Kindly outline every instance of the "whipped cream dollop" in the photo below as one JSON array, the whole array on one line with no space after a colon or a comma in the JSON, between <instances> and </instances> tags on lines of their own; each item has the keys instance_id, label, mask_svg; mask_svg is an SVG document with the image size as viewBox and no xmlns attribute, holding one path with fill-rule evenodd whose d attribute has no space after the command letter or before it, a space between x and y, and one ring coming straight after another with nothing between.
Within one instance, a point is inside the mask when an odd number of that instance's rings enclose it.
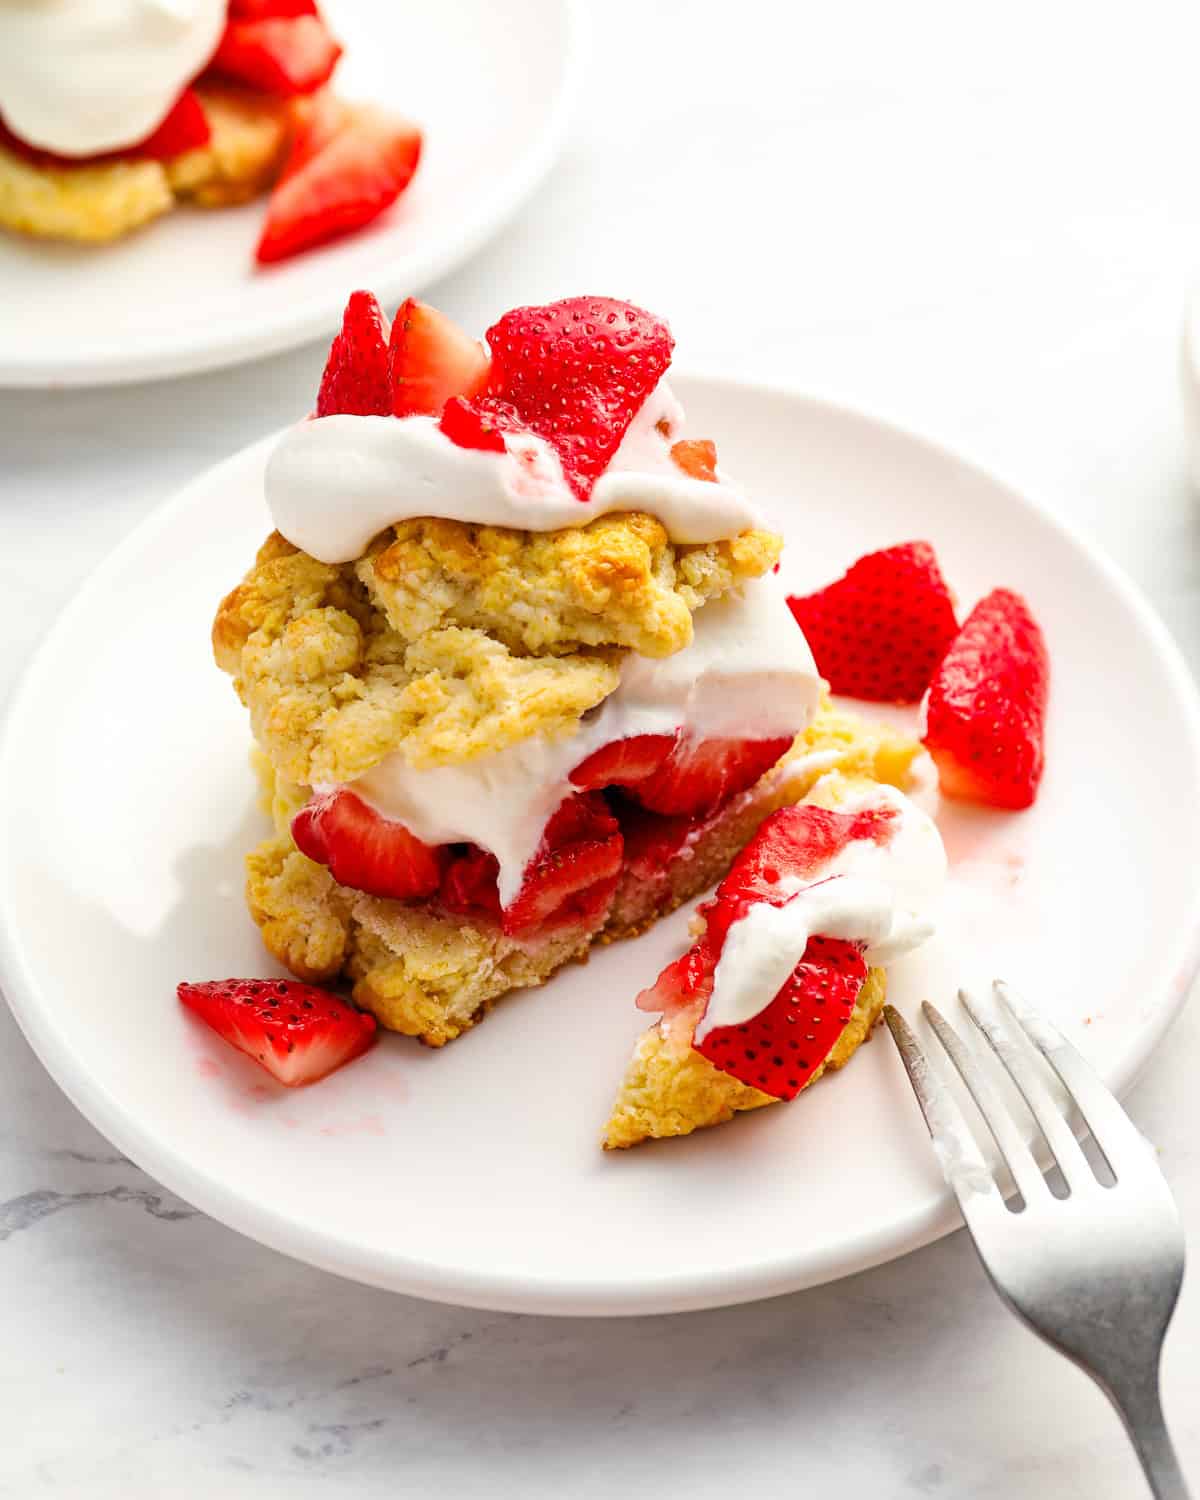
<instances>
[{"instance_id":1,"label":"whipped cream dollop","mask_svg":"<svg viewBox=\"0 0 1200 1500\"><path fill-rule=\"evenodd\" d=\"M374 536L403 520L426 516L540 532L584 525L607 513L638 510L656 516L675 543L702 543L728 539L762 523L762 515L745 494L718 470L715 482L688 477L670 457L670 447L683 436L684 411L666 383L660 381L636 414L605 472L596 480L589 499L582 501L570 489L555 450L536 434L507 432L504 453L461 447L445 435L434 416L394 417L338 415L309 419L288 430L274 450L266 468L266 497L276 529L292 544L322 562L335 565L361 556Z\"/></svg>"},{"instance_id":2,"label":"whipped cream dollop","mask_svg":"<svg viewBox=\"0 0 1200 1500\"><path fill-rule=\"evenodd\" d=\"M867 962L877 965L890 962L924 942L934 931L931 915L940 899L946 872L946 856L940 835L931 818L896 789L882 784L835 808L850 815L869 807L889 806L895 810L885 842L872 837L852 839L812 877L783 877L777 890L792 897L781 906L759 901L730 926L715 971L711 998L695 1034L698 1043L717 1027L744 1024L770 1005L799 961L811 937L820 936L864 943Z\"/></svg>"},{"instance_id":3,"label":"whipped cream dollop","mask_svg":"<svg viewBox=\"0 0 1200 1500\"><path fill-rule=\"evenodd\" d=\"M499 899L507 907L519 892L525 867L538 849L546 823L564 798L574 791L568 774L589 755L613 741L635 735L687 731L697 738L762 739L795 735L811 722L819 703L820 679L808 647L787 606L785 591L775 576L764 577L704 606L694 617L694 639L687 648L663 660L627 654L618 687L565 739L532 738L463 764L414 770L399 751L389 755L350 786L383 816L402 822L414 835L431 845L468 841L492 852L499 862Z\"/></svg>"},{"instance_id":4,"label":"whipped cream dollop","mask_svg":"<svg viewBox=\"0 0 1200 1500\"><path fill-rule=\"evenodd\" d=\"M142 142L162 123L185 86L203 69L217 47L226 21L226 0L0 0L0 114L11 131L26 143L64 156L87 156L116 150Z\"/></svg>"}]
</instances>

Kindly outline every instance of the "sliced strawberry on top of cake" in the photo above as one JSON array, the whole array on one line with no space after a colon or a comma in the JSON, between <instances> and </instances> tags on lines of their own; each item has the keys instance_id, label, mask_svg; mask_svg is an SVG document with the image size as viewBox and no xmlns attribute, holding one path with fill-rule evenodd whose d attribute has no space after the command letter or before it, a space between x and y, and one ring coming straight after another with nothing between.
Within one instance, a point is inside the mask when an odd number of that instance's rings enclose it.
<instances>
[{"instance_id":1,"label":"sliced strawberry on top of cake","mask_svg":"<svg viewBox=\"0 0 1200 1500\"><path fill-rule=\"evenodd\" d=\"M695 944L638 997L638 1006L663 1017L639 1039L604 1135L606 1149L627 1147L648 1139L675 1136L729 1120L737 1112L793 1098L828 1069L842 1066L867 1036L882 1010L885 991L884 965L927 938L945 869L945 853L933 822L897 789L831 772L817 783L804 803L786 807L768 817L733 863L713 898L699 907Z\"/></svg>"}]
</instances>

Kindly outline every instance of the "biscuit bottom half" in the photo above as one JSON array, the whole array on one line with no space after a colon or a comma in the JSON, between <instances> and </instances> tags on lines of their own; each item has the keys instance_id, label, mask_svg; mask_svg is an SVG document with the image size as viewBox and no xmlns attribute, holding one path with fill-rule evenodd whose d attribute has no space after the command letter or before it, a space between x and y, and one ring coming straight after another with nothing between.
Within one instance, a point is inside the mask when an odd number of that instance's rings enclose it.
<instances>
[{"instance_id":1,"label":"biscuit bottom half","mask_svg":"<svg viewBox=\"0 0 1200 1500\"><path fill-rule=\"evenodd\" d=\"M247 903L268 950L298 978L319 982L348 981L356 1004L372 1012L383 1026L440 1047L475 1025L506 992L540 984L569 960L584 960L592 945L634 935L719 881L767 814L802 799L829 770L908 788L920 745L909 737L826 705L787 756L752 787L692 829L670 859L640 858L633 840L609 908L530 938L510 938L493 919L444 913L434 904L404 904L338 885L327 869L299 853L288 831L291 816L308 794L280 783L263 756L257 762L277 831L247 856Z\"/></svg>"}]
</instances>

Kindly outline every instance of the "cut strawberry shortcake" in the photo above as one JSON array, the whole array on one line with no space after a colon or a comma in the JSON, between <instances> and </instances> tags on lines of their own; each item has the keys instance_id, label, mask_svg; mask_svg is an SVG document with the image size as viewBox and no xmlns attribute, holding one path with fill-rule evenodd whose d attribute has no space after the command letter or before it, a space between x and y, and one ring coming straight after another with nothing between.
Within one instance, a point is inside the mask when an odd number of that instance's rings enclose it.
<instances>
[{"instance_id":1,"label":"cut strawberry shortcake","mask_svg":"<svg viewBox=\"0 0 1200 1500\"><path fill-rule=\"evenodd\" d=\"M675 1137L730 1120L736 1113L793 1098L828 1069L843 1066L872 1031L885 999L885 965L928 938L947 863L941 839L931 819L894 787L834 772L820 778L803 803L781 809L766 819L692 922L697 941L637 997L638 1006L662 1016L638 1041L602 1140L607 1149L630 1147L650 1138Z\"/></svg>"},{"instance_id":2,"label":"cut strawberry shortcake","mask_svg":"<svg viewBox=\"0 0 1200 1500\"><path fill-rule=\"evenodd\" d=\"M37 237L99 242L115 239L184 202L213 207L240 203L274 187L256 254L260 263L274 261L359 228L395 201L417 170L422 136L417 126L372 107L344 104L326 90L342 51L311 0L106 0L6 0L0 7L0 226Z\"/></svg>"},{"instance_id":3,"label":"cut strawberry shortcake","mask_svg":"<svg viewBox=\"0 0 1200 1500\"><path fill-rule=\"evenodd\" d=\"M222 602L213 627L214 652L248 708L274 833L248 857L248 905L270 951L302 982L350 981L353 1000L387 1027L440 1046L472 1026L507 990L537 984L596 942L633 934L720 879L765 817L802 799L826 772L906 788L920 747L916 739L833 708L774 571L783 542L718 463L713 443L690 436L666 377L674 343L664 322L622 301L585 297L507 312L478 344L432 308L406 301L390 324L369 292L352 296L330 354L313 415L284 435L267 465L266 492L275 527L246 578Z\"/></svg>"}]
</instances>

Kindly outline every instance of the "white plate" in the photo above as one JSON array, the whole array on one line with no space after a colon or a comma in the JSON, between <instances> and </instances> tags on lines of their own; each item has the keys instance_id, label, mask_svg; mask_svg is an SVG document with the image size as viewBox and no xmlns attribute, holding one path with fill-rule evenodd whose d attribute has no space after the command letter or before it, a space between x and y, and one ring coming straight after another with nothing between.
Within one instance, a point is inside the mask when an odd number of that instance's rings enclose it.
<instances>
[{"instance_id":1,"label":"white plate","mask_svg":"<svg viewBox=\"0 0 1200 1500\"><path fill-rule=\"evenodd\" d=\"M267 200L224 210L179 209L113 246L80 247L29 240L0 231L0 275L5 311L0 320L0 386L35 387L104 384L195 372L270 354L335 330L349 287L369 285L386 301L397 301L446 274L476 251L534 189L558 153L580 69L580 14L576 0L465 0L436 4L423 0L327 0L326 14L346 50L335 80L345 97L377 100L418 121L425 132L425 153L414 182L390 211L360 233L263 270L252 259Z\"/></svg>"},{"instance_id":2,"label":"white plate","mask_svg":"<svg viewBox=\"0 0 1200 1500\"><path fill-rule=\"evenodd\" d=\"M244 712L209 657L208 626L220 595L239 578L268 525L259 490L264 444L209 472L139 528L91 578L36 657L0 746L0 953L7 996L39 1056L80 1109L124 1151L179 1194L243 1232L325 1268L407 1293L497 1308L578 1314L664 1311L736 1302L813 1284L903 1253L956 1222L902 1071L886 1037L799 1101L687 1139L604 1156L596 1139L643 1018L631 998L683 944L686 913L502 1003L481 1027L439 1054L390 1036L366 1058L307 1091L287 1093L179 1010L176 980L272 972L241 903L241 854L266 831L253 803ZM678 379L696 431L719 434L722 459L765 500L788 533L791 576L806 584L829 578L864 550L913 536L932 537L965 605L999 582L1024 590L1047 631L1054 667L1048 770L1037 808L1023 816L964 809L942 817L953 868L943 936L893 969L891 992L904 1009L1000 972L1029 990L1119 1088L1131 1080L1179 1006L1197 962L1200 733L1195 691L1165 630L1123 577L1045 512L942 450L865 417L793 395L715 380Z\"/></svg>"}]
</instances>

